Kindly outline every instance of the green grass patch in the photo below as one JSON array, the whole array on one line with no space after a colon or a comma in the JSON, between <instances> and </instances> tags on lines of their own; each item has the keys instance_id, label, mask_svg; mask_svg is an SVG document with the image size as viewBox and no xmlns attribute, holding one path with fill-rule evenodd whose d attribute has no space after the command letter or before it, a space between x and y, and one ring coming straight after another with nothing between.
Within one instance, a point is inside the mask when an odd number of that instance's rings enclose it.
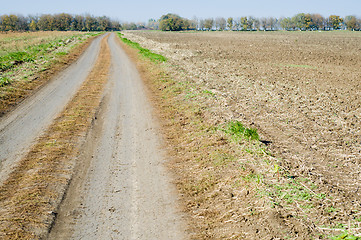
<instances>
[{"instance_id":1,"label":"green grass patch","mask_svg":"<svg viewBox=\"0 0 361 240\"><path fill-rule=\"evenodd\" d=\"M10 69L25 62L33 62L35 58L33 53L23 51L19 51L17 52L11 52L7 54L0 57L0 71L5 71Z\"/></svg>"},{"instance_id":2,"label":"green grass patch","mask_svg":"<svg viewBox=\"0 0 361 240\"><path fill-rule=\"evenodd\" d=\"M237 121L232 121L228 123L225 129L223 129L227 134L231 135L233 139L237 141L245 139L250 140L254 140L259 141L259 135L257 131L257 129L252 128L248 128L244 126L241 122Z\"/></svg>"},{"instance_id":3,"label":"green grass patch","mask_svg":"<svg viewBox=\"0 0 361 240\"><path fill-rule=\"evenodd\" d=\"M341 234L333 237L330 237L330 239L335 240L361 240L361 237L358 237L350 234L346 232L345 232Z\"/></svg>"},{"instance_id":4,"label":"green grass patch","mask_svg":"<svg viewBox=\"0 0 361 240\"><path fill-rule=\"evenodd\" d=\"M131 47L137 49L142 56L156 63L162 63L167 61L167 58L159 54L154 53L152 52L148 49L141 47L141 45L126 38L122 37L122 33L118 33L119 38L126 44Z\"/></svg>"},{"instance_id":5,"label":"green grass patch","mask_svg":"<svg viewBox=\"0 0 361 240\"><path fill-rule=\"evenodd\" d=\"M11 82L9 78L0 76L0 87L1 87L11 84Z\"/></svg>"}]
</instances>

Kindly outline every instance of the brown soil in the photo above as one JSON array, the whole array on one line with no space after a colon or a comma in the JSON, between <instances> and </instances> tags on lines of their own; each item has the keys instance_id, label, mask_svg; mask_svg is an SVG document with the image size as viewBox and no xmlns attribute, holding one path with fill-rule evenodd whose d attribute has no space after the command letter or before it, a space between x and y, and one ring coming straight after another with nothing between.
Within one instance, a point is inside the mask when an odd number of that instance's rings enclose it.
<instances>
[{"instance_id":1,"label":"brown soil","mask_svg":"<svg viewBox=\"0 0 361 240\"><path fill-rule=\"evenodd\" d=\"M187 210L193 215L192 228L196 238L297 239L322 238L341 233L346 229L355 234L359 233L360 196L360 172L359 167L361 148L361 83L361 34L352 32L277 32L237 33L231 32L193 33L127 32L126 37L169 58L168 73L170 70L173 80L162 70L155 71L158 80L153 80L153 91L164 99L156 99L164 116L168 139L177 161L175 170L181 178L178 184L187 204ZM239 120L249 126L257 128L265 145L250 151L249 143L234 144L224 139L228 137L214 129L231 120ZM262 179L255 182L249 182L246 177L257 175Z\"/></svg>"}]
</instances>

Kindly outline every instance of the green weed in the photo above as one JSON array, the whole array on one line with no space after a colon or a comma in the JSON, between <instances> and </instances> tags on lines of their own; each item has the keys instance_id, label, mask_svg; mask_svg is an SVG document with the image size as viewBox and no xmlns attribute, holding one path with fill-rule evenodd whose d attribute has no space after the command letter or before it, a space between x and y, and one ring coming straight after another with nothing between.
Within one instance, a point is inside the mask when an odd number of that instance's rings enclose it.
<instances>
[{"instance_id":1,"label":"green weed","mask_svg":"<svg viewBox=\"0 0 361 240\"><path fill-rule=\"evenodd\" d=\"M21 64L25 62L30 62L34 61L34 56L30 53L22 51L18 51L20 52L11 52L5 55L0 57L0 71L5 71L10 69L17 65Z\"/></svg>"},{"instance_id":2,"label":"green weed","mask_svg":"<svg viewBox=\"0 0 361 240\"><path fill-rule=\"evenodd\" d=\"M0 77L0 87L1 87L11 84L11 82L9 78L5 77Z\"/></svg>"},{"instance_id":3,"label":"green weed","mask_svg":"<svg viewBox=\"0 0 361 240\"><path fill-rule=\"evenodd\" d=\"M349 233L345 232L341 234L333 237L329 237L333 240L361 240L361 237L353 236L355 235L350 235Z\"/></svg>"},{"instance_id":4,"label":"green weed","mask_svg":"<svg viewBox=\"0 0 361 240\"><path fill-rule=\"evenodd\" d=\"M215 95L212 91L206 90L204 90L203 93L205 94L212 95L210 96L215 97Z\"/></svg>"},{"instance_id":5,"label":"green weed","mask_svg":"<svg viewBox=\"0 0 361 240\"><path fill-rule=\"evenodd\" d=\"M167 58L159 54L154 53L152 52L148 49L141 47L139 43L134 42L126 38L123 38L121 33L118 33L119 38L126 44L131 47L137 49L142 56L150 60L155 63L159 63L166 62L167 60Z\"/></svg>"},{"instance_id":6,"label":"green weed","mask_svg":"<svg viewBox=\"0 0 361 240\"><path fill-rule=\"evenodd\" d=\"M232 121L227 124L226 129L224 129L225 132L229 134L236 140L246 139L250 140L254 140L259 141L259 136L257 132L257 129L251 128L246 128L241 122L237 121Z\"/></svg>"}]
</instances>

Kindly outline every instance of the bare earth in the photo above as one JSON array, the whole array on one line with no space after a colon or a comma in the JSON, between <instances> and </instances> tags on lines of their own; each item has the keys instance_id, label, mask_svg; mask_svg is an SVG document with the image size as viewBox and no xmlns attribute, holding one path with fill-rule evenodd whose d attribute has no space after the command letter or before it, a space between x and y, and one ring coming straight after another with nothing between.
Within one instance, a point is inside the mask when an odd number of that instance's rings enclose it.
<instances>
[{"instance_id":1,"label":"bare earth","mask_svg":"<svg viewBox=\"0 0 361 240\"><path fill-rule=\"evenodd\" d=\"M128 32L124 36L148 48L169 58L169 64L177 81L190 83L194 86L211 92L215 97L209 99L204 114L206 120L217 125L232 120L238 120L258 129L262 138L276 156L282 168L288 172L290 177L297 179L310 179L315 189L310 194L324 194L325 198L304 206L297 206L295 201L289 206L281 204L278 211L281 219L289 228L289 232L301 239L307 237L309 233L302 230L295 231L290 219L294 217L294 209L299 208L307 227L314 233L336 234L342 232L345 227L357 233L360 227L359 218L361 198L361 171L359 166L361 158L361 37L360 33L340 31L340 32L220 32L194 33ZM281 202L288 196L285 191L277 200ZM272 226L266 226L264 235L272 231ZM262 225L254 222L254 230ZM258 221L263 221L261 214Z\"/></svg>"},{"instance_id":2,"label":"bare earth","mask_svg":"<svg viewBox=\"0 0 361 240\"><path fill-rule=\"evenodd\" d=\"M112 63L111 74L101 107L98 113L94 126L88 136L77 168L77 172L62 206L55 224L48 239L185 239L185 234L180 211L177 208L177 199L175 190L169 182L169 177L163 165L166 160L166 156L162 148L156 119L152 115L152 108L149 103L141 80L134 65L130 62L113 35L109 39L109 45L112 55Z\"/></svg>"}]
</instances>

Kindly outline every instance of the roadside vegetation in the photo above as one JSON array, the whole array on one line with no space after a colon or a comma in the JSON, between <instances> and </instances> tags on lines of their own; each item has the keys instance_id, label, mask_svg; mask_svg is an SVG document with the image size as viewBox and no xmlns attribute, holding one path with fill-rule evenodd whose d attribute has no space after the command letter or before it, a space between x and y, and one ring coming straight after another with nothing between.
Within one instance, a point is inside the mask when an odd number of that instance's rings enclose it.
<instances>
[{"instance_id":1,"label":"roadside vegetation","mask_svg":"<svg viewBox=\"0 0 361 240\"><path fill-rule=\"evenodd\" d=\"M90 39L98 35L97 33L61 32L40 32L36 33L18 33L0 34L0 115L3 114L20 101L30 94L32 90L36 89L48 80L50 75L66 65L75 59L87 45Z\"/></svg>"},{"instance_id":2,"label":"roadside vegetation","mask_svg":"<svg viewBox=\"0 0 361 240\"><path fill-rule=\"evenodd\" d=\"M258 132L256 125L248 125L235 117L225 117L224 115L236 116L238 112L242 113L242 109L232 113L228 112L229 104L225 106L224 96L215 86L199 83L188 79L196 76L188 76L186 69L179 62L170 60L164 64L155 64L151 61L146 61L129 48L128 52L136 61L145 81L153 94L153 101L158 110L162 120L165 138L173 159L169 166L175 172L178 189L181 193L185 209L192 218L189 227L193 239L265 239L269 238L294 239L360 239L358 235L360 222L357 217L359 213L357 208L344 209L338 201L337 196L331 192L309 174L302 174L286 164L282 154L269 147L269 143L264 135ZM186 56L189 47L183 52L179 52L173 57ZM303 65L290 66L304 69ZM225 73L216 72L219 78ZM244 84L237 84L248 91ZM220 79L219 85L227 80ZM154 48L160 47L151 43ZM171 46L168 51L174 52ZM226 90L229 98L230 90ZM266 83L263 78L261 84Z\"/></svg>"},{"instance_id":3,"label":"roadside vegetation","mask_svg":"<svg viewBox=\"0 0 361 240\"><path fill-rule=\"evenodd\" d=\"M126 38L122 37L123 35L119 31L118 36L121 40L123 42L129 46L133 48L138 50L140 55L149 60L153 62L158 63L166 62L168 60L163 56L152 52L148 49L146 49L140 46L140 44L132 41Z\"/></svg>"}]
</instances>

